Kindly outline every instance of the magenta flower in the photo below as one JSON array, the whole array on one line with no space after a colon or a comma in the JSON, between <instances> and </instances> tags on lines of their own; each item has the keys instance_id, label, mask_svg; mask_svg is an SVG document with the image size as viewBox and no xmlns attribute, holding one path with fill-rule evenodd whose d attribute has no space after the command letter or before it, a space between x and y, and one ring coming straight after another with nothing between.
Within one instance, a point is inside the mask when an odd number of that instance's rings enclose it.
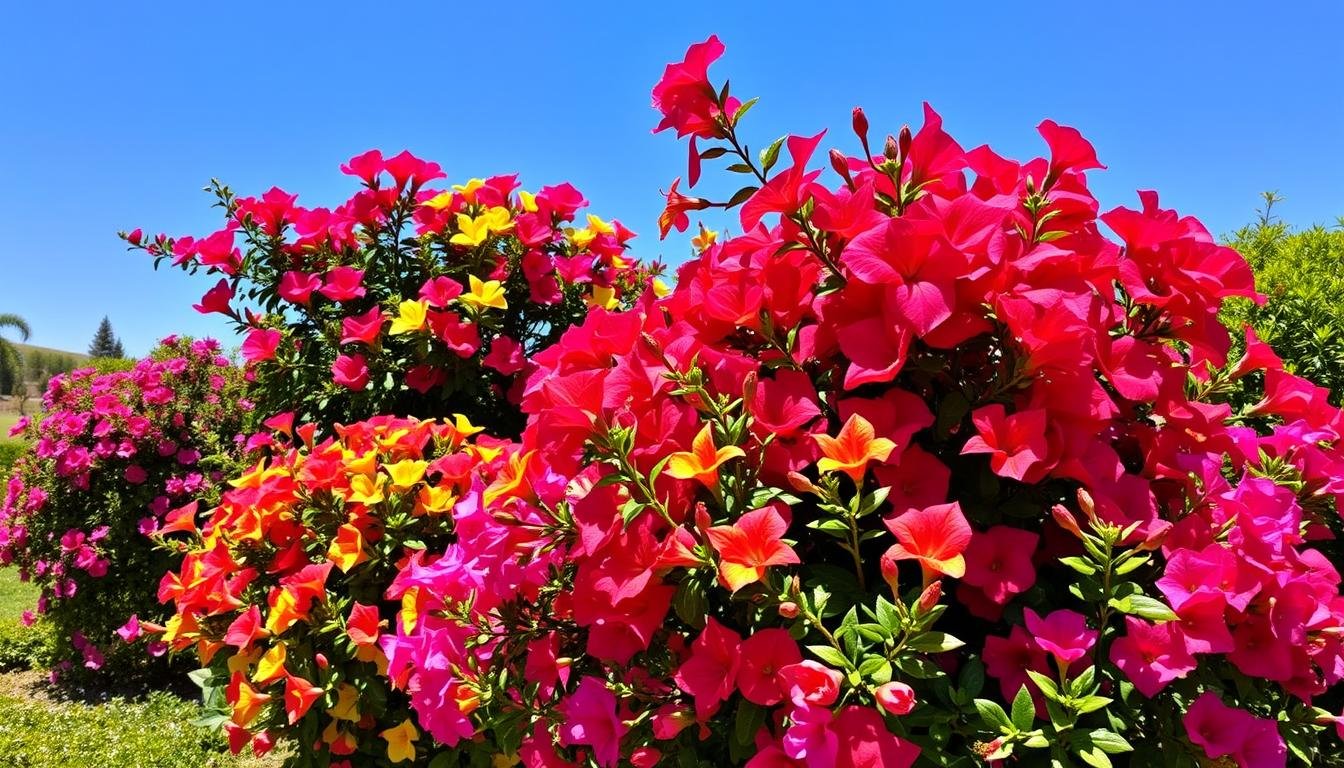
<instances>
[{"instance_id":1,"label":"magenta flower","mask_svg":"<svg viewBox=\"0 0 1344 768\"><path fill-rule=\"evenodd\" d=\"M1188 650L1178 624L1174 622L1151 624L1134 617L1126 617L1126 634L1115 640L1110 649L1110 659L1135 685L1145 696L1152 698L1172 681L1184 677L1197 666L1197 662Z\"/></svg>"},{"instance_id":2,"label":"magenta flower","mask_svg":"<svg viewBox=\"0 0 1344 768\"><path fill-rule=\"evenodd\" d=\"M1087 626L1086 619L1082 614L1069 610L1055 610L1043 619L1033 609L1026 609L1024 615L1027 628L1035 638L1035 642L1042 649L1053 656L1059 665L1064 666L1084 657L1096 642L1098 633Z\"/></svg>"},{"instance_id":3,"label":"magenta flower","mask_svg":"<svg viewBox=\"0 0 1344 768\"><path fill-rule=\"evenodd\" d=\"M617 765L620 759L620 741L628 729L619 716L616 697L599 678L589 676L582 679L574 692L560 704L559 708L565 719L559 730L561 742L567 746L586 745L592 748L595 761L604 768L610 768Z\"/></svg>"}]
</instances>

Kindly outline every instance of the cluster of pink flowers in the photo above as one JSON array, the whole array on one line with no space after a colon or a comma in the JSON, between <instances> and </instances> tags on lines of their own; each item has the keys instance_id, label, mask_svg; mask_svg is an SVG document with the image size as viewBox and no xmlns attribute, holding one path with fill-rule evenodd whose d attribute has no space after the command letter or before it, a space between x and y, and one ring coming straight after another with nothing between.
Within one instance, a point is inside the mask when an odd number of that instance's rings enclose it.
<instances>
[{"instance_id":1,"label":"cluster of pink flowers","mask_svg":"<svg viewBox=\"0 0 1344 768\"><path fill-rule=\"evenodd\" d=\"M0 512L0 564L14 565L43 588L37 609L60 625L61 635L91 669L102 666L103 655L98 649L113 640L112 631L126 616L110 615L121 608L153 608L153 590L144 585L144 568L163 568L151 538L177 510L209 496L231 466L219 457L232 454L249 404L243 396L241 372L234 368L214 340L186 340L169 337L154 354L125 371L100 374L90 367L53 378L45 395L39 421L22 420L12 431L32 444L31 452L19 461L9 479ZM125 603L107 610L113 600Z\"/></svg>"}]
</instances>

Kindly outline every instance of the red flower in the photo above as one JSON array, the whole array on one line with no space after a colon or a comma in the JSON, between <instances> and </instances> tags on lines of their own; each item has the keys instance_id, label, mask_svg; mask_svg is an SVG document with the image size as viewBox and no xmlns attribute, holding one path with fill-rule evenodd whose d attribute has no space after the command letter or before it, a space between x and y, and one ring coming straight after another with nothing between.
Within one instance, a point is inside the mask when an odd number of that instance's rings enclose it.
<instances>
[{"instance_id":1,"label":"red flower","mask_svg":"<svg viewBox=\"0 0 1344 768\"><path fill-rule=\"evenodd\" d=\"M193 305L194 309L203 314L218 313L232 317L236 316L229 304L234 296L234 292L227 279L220 279L216 285L204 294L200 303Z\"/></svg>"},{"instance_id":2,"label":"red flower","mask_svg":"<svg viewBox=\"0 0 1344 768\"><path fill-rule=\"evenodd\" d=\"M974 534L965 552L966 568L962 583L979 588L988 599L1002 606L1015 595L1028 590L1036 581L1036 572L1032 559L1039 541L1039 535L1015 527L1000 525Z\"/></svg>"},{"instance_id":3,"label":"red flower","mask_svg":"<svg viewBox=\"0 0 1344 768\"><path fill-rule=\"evenodd\" d=\"M972 532L956 501L906 513L886 523L898 540L883 556L883 560L897 561L911 559L918 560L927 582L936 573L960 579L965 573L966 567L963 554L972 539Z\"/></svg>"},{"instance_id":4,"label":"red flower","mask_svg":"<svg viewBox=\"0 0 1344 768\"><path fill-rule=\"evenodd\" d=\"M996 474L1033 484L1044 478L1050 467L1047 461L1050 452L1047 437L1047 412L1042 409L1023 410L1007 416L1003 405L995 404L978 409L972 417L978 434L969 439L962 450L963 454L990 453L990 467Z\"/></svg>"},{"instance_id":5,"label":"red flower","mask_svg":"<svg viewBox=\"0 0 1344 768\"><path fill-rule=\"evenodd\" d=\"M699 720L704 721L716 714L720 703L728 698L734 691L741 657L740 653L741 639L739 635L725 627L710 616L704 629L692 644L690 657L677 670L673 678L680 689L694 698L696 715Z\"/></svg>"},{"instance_id":6,"label":"red flower","mask_svg":"<svg viewBox=\"0 0 1344 768\"><path fill-rule=\"evenodd\" d=\"M665 193L666 201L665 207L659 218L660 239L664 239L674 226L680 232L684 232L689 225L688 211L704 210L710 207L711 203L707 200L695 197L689 197L681 194L676 190L682 179L678 178L673 181L670 190Z\"/></svg>"},{"instance_id":7,"label":"red flower","mask_svg":"<svg viewBox=\"0 0 1344 768\"><path fill-rule=\"evenodd\" d=\"M343 266L332 269L325 274L323 285L318 291L332 301L346 301L365 296L366 290L362 284L364 274L363 270Z\"/></svg>"},{"instance_id":8,"label":"red flower","mask_svg":"<svg viewBox=\"0 0 1344 768\"><path fill-rule=\"evenodd\" d=\"M803 660L796 642L785 629L772 628L759 631L747 638L741 645L741 659L737 682L743 696L749 701L764 706L772 706L783 700L788 692L785 687L787 681L780 675L782 669Z\"/></svg>"},{"instance_id":9,"label":"red flower","mask_svg":"<svg viewBox=\"0 0 1344 768\"><path fill-rule=\"evenodd\" d=\"M692 135L702 138L718 137L724 135L718 121L722 114L718 104L716 88L708 81L707 68L724 53L725 48L716 35L712 35L706 41L690 46L683 62L668 64L661 79L652 90L653 106L662 113L663 119L655 129L655 133L675 127L678 137ZM731 115L741 105L737 99L729 97L723 108Z\"/></svg>"},{"instance_id":10,"label":"red flower","mask_svg":"<svg viewBox=\"0 0 1344 768\"><path fill-rule=\"evenodd\" d=\"M342 319L342 336L340 340L341 344L358 343L372 347L379 337L383 326L384 318L381 307L375 305L362 315L352 315Z\"/></svg>"},{"instance_id":11,"label":"red flower","mask_svg":"<svg viewBox=\"0 0 1344 768\"><path fill-rule=\"evenodd\" d=\"M355 391L363 390L369 381L369 372L365 359L362 355L339 355L332 366L333 380L336 384Z\"/></svg>"}]
</instances>

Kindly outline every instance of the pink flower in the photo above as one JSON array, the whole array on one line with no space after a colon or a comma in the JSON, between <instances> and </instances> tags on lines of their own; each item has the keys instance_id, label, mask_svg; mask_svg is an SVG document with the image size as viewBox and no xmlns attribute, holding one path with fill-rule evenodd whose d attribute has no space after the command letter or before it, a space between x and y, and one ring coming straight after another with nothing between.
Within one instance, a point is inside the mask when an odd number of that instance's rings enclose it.
<instances>
[{"instance_id":1,"label":"pink flower","mask_svg":"<svg viewBox=\"0 0 1344 768\"><path fill-rule=\"evenodd\" d=\"M123 642L130 643L136 640L141 634L141 630L138 615L132 615L124 625L115 631L116 635L121 638Z\"/></svg>"},{"instance_id":2,"label":"pink flower","mask_svg":"<svg viewBox=\"0 0 1344 768\"><path fill-rule=\"evenodd\" d=\"M852 705L844 708L835 717L833 728L839 741L839 749L834 768L910 768L918 758L921 749L916 745L899 737L890 731L877 711L870 707Z\"/></svg>"},{"instance_id":3,"label":"pink flower","mask_svg":"<svg viewBox=\"0 0 1344 768\"><path fill-rule=\"evenodd\" d=\"M333 301L347 301L365 296L366 290L362 283L364 271L351 267L343 266L329 270L324 276L323 285L318 291L324 296Z\"/></svg>"},{"instance_id":4,"label":"pink flower","mask_svg":"<svg viewBox=\"0 0 1344 768\"><path fill-rule=\"evenodd\" d=\"M1096 642L1097 632L1087 627L1086 618L1082 614L1069 610L1055 610L1043 619L1033 610L1029 608L1023 613L1028 631L1034 636L1037 645L1055 658L1057 663L1066 666L1074 661L1083 658Z\"/></svg>"},{"instance_id":5,"label":"pink flower","mask_svg":"<svg viewBox=\"0 0 1344 768\"><path fill-rule=\"evenodd\" d=\"M319 289L322 285L322 280L316 275L295 271L287 271L282 275L278 285L277 292L284 299L292 303L306 306L311 301L311 294Z\"/></svg>"},{"instance_id":6,"label":"pink flower","mask_svg":"<svg viewBox=\"0 0 1344 768\"><path fill-rule=\"evenodd\" d=\"M1207 756L1214 759L1231 754L1240 768L1283 768L1286 764L1287 749L1273 720L1259 718L1244 710L1227 706L1214 691L1206 691L1191 704L1183 718L1186 732L1191 741L1202 748Z\"/></svg>"},{"instance_id":7,"label":"pink flower","mask_svg":"<svg viewBox=\"0 0 1344 768\"><path fill-rule=\"evenodd\" d=\"M617 709L617 698L600 679L591 676L582 678L574 692L558 706L565 718L559 730L561 743L568 746L586 745L592 748L594 759L602 768L611 768L617 765L620 759L620 742L628 729L621 719Z\"/></svg>"},{"instance_id":8,"label":"pink flower","mask_svg":"<svg viewBox=\"0 0 1344 768\"><path fill-rule=\"evenodd\" d=\"M914 709L916 702L915 692L909 685L896 681L892 681L881 685L875 690L875 696L880 707L888 713L893 715L902 716L908 714Z\"/></svg>"},{"instance_id":9,"label":"pink flower","mask_svg":"<svg viewBox=\"0 0 1344 768\"><path fill-rule=\"evenodd\" d=\"M240 349L242 356L247 363L252 364L273 359L276 354L282 335L278 329L254 328L248 332L247 336Z\"/></svg>"},{"instance_id":10,"label":"pink flower","mask_svg":"<svg viewBox=\"0 0 1344 768\"><path fill-rule=\"evenodd\" d=\"M139 485L145 482L148 478L148 474L144 468L139 465L131 465L126 467L124 473L124 477L127 482L133 485Z\"/></svg>"},{"instance_id":11,"label":"pink flower","mask_svg":"<svg viewBox=\"0 0 1344 768\"><path fill-rule=\"evenodd\" d=\"M333 380L336 384L355 391L363 390L369 382L369 372L365 359L362 355L341 355L337 357L332 366Z\"/></svg>"},{"instance_id":12,"label":"pink flower","mask_svg":"<svg viewBox=\"0 0 1344 768\"><path fill-rule=\"evenodd\" d=\"M446 309L463 291L462 285L454 279L444 276L440 276L431 279L424 283L417 296L426 302L432 307L439 309Z\"/></svg>"},{"instance_id":13,"label":"pink flower","mask_svg":"<svg viewBox=\"0 0 1344 768\"><path fill-rule=\"evenodd\" d=\"M234 291L227 279L220 279L218 283L204 294L199 304L192 305L194 309L203 314L218 313L233 317L234 313L230 306L230 302L234 296Z\"/></svg>"},{"instance_id":14,"label":"pink flower","mask_svg":"<svg viewBox=\"0 0 1344 768\"><path fill-rule=\"evenodd\" d=\"M482 363L486 366L493 369L506 376L510 376L522 370L526 365L526 358L522 346L516 341L506 336L499 336L491 344L490 351L482 358Z\"/></svg>"},{"instance_id":15,"label":"pink flower","mask_svg":"<svg viewBox=\"0 0 1344 768\"><path fill-rule=\"evenodd\" d=\"M815 705L825 707L834 703L838 696L845 677L838 671L811 660L806 660L780 668L778 673L778 679L783 689L788 692L788 697L796 706Z\"/></svg>"},{"instance_id":16,"label":"pink flower","mask_svg":"<svg viewBox=\"0 0 1344 768\"><path fill-rule=\"evenodd\" d=\"M962 582L977 587L998 606L1007 603L1013 596L1025 591L1035 583L1036 573L1032 558L1039 542L1038 534L1009 526L999 525L974 534L965 552L966 570Z\"/></svg>"},{"instance_id":17,"label":"pink flower","mask_svg":"<svg viewBox=\"0 0 1344 768\"><path fill-rule=\"evenodd\" d=\"M1186 648L1185 641L1176 622L1152 624L1131 616L1126 616L1126 635L1116 639L1110 648L1110 659L1115 666L1124 672L1144 696L1152 698L1173 680L1182 678L1196 667L1196 661Z\"/></svg>"},{"instance_id":18,"label":"pink flower","mask_svg":"<svg viewBox=\"0 0 1344 768\"><path fill-rule=\"evenodd\" d=\"M662 113L663 119L655 129L654 133L675 127L679 138L691 134L702 139L723 134L716 121L721 115L718 105L716 88L708 81L707 68L724 53L725 48L718 37L712 35L706 41L690 46L683 61L667 65L662 77L654 87L652 93L654 107ZM724 107L730 115L741 105L735 98L730 98Z\"/></svg>"}]
</instances>

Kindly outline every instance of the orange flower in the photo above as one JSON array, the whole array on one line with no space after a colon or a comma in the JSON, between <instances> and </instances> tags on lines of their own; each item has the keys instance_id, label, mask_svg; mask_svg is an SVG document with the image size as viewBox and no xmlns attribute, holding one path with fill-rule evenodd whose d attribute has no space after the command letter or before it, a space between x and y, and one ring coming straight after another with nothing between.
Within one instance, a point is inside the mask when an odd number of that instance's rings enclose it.
<instances>
[{"instance_id":1,"label":"orange flower","mask_svg":"<svg viewBox=\"0 0 1344 768\"><path fill-rule=\"evenodd\" d=\"M886 523L898 540L882 557L884 572L889 569L888 563L909 559L919 561L926 584L939 574L955 578L964 577L966 567L964 553L972 537L972 531L957 502L907 512Z\"/></svg>"},{"instance_id":2,"label":"orange flower","mask_svg":"<svg viewBox=\"0 0 1344 768\"><path fill-rule=\"evenodd\" d=\"M872 461L886 461L895 447L895 443L889 439L876 437L872 424L856 413L851 416L836 437L820 434L813 436L819 444L823 457L817 464L820 472L843 471L857 484L861 483L868 463Z\"/></svg>"},{"instance_id":3,"label":"orange flower","mask_svg":"<svg viewBox=\"0 0 1344 768\"><path fill-rule=\"evenodd\" d=\"M260 692L244 680L238 680L236 699L233 703L231 717L232 721L243 728L249 726L259 713L262 708L271 700L271 696Z\"/></svg>"},{"instance_id":4,"label":"orange flower","mask_svg":"<svg viewBox=\"0 0 1344 768\"><path fill-rule=\"evenodd\" d=\"M285 679L284 702L288 722L292 725L304 716L312 706L324 693L324 689L301 677L287 674Z\"/></svg>"},{"instance_id":5,"label":"orange flower","mask_svg":"<svg viewBox=\"0 0 1344 768\"><path fill-rule=\"evenodd\" d=\"M732 525L710 527L705 533L721 558L719 573L720 581L733 592L763 579L768 566L795 564L800 562L796 553L780 539L787 529L787 524L777 510L771 506L747 512Z\"/></svg>"},{"instance_id":6,"label":"orange flower","mask_svg":"<svg viewBox=\"0 0 1344 768\"><path fill-rule=\"evenodd\" d=\"M334 539L331 544L326 557L344 572L348 573L352 568L369 559L364 547L364 534L354 525L348 523L340 526Z\"/></svg>"},{"instance_id":7,"label":"orange flower","mask_svg":"<svg viewBox=\"0 0 1344 768\"><path fill-rule=\"evenodd\" d=\"M498 499L502 497L522 496L521 492L526 484L527 467L535 451L529 451L521 454L515 453L510 456L508 462L500 471L495 482L485 489L483 496L483 500L486 506L490 507Z\"/></svg>"},{"instance_id":8,"label":"orange flower","mask_svg":"<svg viewBox=\"0 0 1344 768\"><path fill-rule=\"evenodd\" d=\"M665 468L670 477L684 480L695 479L711 489L718 485L718 470L721 465L732 458L746 456L740 447L728 446L716 449L711 432L711 426L707 423L692 441L692 451L672 453Z\"/></svg>"}]
</instances>

